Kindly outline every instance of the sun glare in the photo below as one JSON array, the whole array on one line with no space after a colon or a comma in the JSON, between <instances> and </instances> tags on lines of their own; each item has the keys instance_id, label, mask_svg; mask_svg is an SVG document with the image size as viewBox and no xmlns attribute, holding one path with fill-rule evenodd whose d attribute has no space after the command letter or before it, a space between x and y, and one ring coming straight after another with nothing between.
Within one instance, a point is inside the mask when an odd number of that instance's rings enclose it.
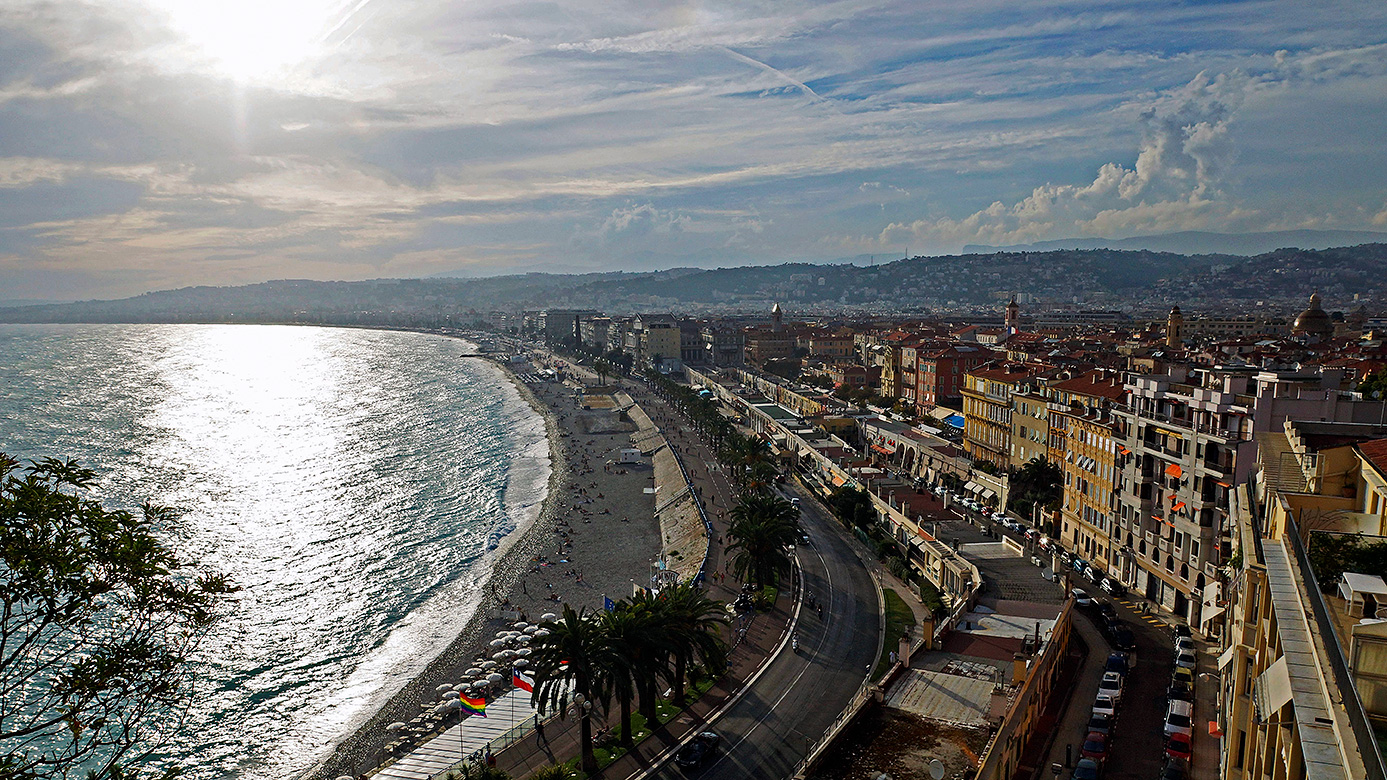
<instances>
[{"instance_id":1,"label":"sun glare","mask_svg":"<svg viewBox=\"0 0 1387 780\"><path fill-rule=\"evenodd\" d=\"M288 70L320 55L325 51L326 41L340 23L346 8L341 0L236 0L230 3L211 0L146 0L165 15L175 32L196 50L198 58L209 62L219 71L239 81L252 81L273 79Z\"/></svg>"}]
</instances>

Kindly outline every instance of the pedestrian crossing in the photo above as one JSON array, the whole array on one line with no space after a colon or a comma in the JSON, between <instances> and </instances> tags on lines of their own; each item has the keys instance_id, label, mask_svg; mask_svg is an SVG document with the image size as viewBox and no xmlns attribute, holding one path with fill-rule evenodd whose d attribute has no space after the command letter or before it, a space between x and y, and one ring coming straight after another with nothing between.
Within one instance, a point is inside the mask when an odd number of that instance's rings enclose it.
<instances>
[{"instance_id":1,"label":"pedestrian crossing","mask_svg":"<svg viewBox=\"0 0 1387 780\"><path fill-rule=\"evenodd\" d=\"M1145 602L1134 602L1129 599L1114 599L1115 602L1123 605L1132 610L1137 618L1155 627L1164 627L1167 623L1152 613L1142 611Z\"/></svg>"}]
</instances>

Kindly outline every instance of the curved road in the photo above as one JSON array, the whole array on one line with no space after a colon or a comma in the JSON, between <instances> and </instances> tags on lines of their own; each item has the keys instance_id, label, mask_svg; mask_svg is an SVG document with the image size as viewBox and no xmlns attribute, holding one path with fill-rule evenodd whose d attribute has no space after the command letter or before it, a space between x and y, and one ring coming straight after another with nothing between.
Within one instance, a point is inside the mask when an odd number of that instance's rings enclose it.
<instances>
[{"instance_id":1,"label":"curved road","mask_svg":"<svg viewBox=\"0 0 1387 780\"><path fill-rule=\"evenodd\" d=\"M793 487L792 491L802 498L804 525L812 543L800 546L798 555L807 589L824 607L822 619L804 603L800 611L797 632L801 644L798 655L786 648L743 695L710 724L710 728L722 736L722 743L712 760L699 769L681 770L671 760L644 776L654 778L697 778L701 780L779 780L789 777L806 753L807 744L817 740L853 697L876 663L880 641L879 602L874 581L843 535L842 527L814 500Z\"/></svg>"}]
</instances>

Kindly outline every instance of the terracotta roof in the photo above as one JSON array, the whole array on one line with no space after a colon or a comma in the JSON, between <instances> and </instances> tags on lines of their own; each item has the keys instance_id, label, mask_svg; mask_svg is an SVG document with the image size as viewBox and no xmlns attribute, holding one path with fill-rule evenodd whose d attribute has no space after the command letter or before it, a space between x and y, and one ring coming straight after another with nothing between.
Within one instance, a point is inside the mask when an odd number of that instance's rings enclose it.
<instances>
[{"instance_id":1,"label":"terracotta roof","mask_svg":"<svg viewBox=\"0 0 1387 780\"><path fill-rule=\"evenodd\" d=\"M1078 394L1117 400L1123 397L1126 392L1124 384L1119 376L1115 374L1093 371L1082 376L1052 384L1050 388Z\"/></svg>"},{"instance_id":2,"label":"terracotta roof","mask_svg":"<svg viewBox=\"0 0 1387 780\"><path fill-rule=\"evenodd\" d=\"M1358 450L1373 466L1380 474L1387 475L1387 438L1364 442L1357 445Z\"/></svg>"}]
</instances>

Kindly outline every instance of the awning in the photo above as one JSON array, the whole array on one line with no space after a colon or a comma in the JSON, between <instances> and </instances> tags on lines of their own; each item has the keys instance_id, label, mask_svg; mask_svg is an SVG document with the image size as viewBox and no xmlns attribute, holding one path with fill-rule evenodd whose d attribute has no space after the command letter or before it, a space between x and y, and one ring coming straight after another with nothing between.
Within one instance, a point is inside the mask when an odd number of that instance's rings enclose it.
<instances>
[{"instance_id":1,"label":"awning","mask_svg":"<svg viewBox=\"0 0 1387 780\"><path fill-rule=\"evenodd\" d=\"M1293 694L1290 682L1286 658L1283 656L1270 666L1253 682L1253 700L1256 710L1258 723L1265 723L1270 720L1272 715L1292 699Z\"/></svg>"},{"instance_id":2,"label":"awning","mask_svg":"<svg viewBox=\"0 0 1387 780\"><path fill-rule=\"evenodd\" d=\"M1234 644L1225 649L1218 659L1217 668L1221 671L1228 666L1236 655L1237 645Z\"/></svg>"},{"instance_id":3,"label":"awning","mask_svg":"<svg viewBox=\"0 0 1387 780\"><path fill-rule=\"evenodd\" d=\"M1125 447L1119 445L1118 450L1122 455L1129 455L1132 453Z\"/></svg>"},{"instance_id":4,"label":"awning","mask_svg":"<svg viewBox=\"0 0 1387 780\"><path fill-rule=\"evenodd\" d=\"M944 422L957 429L962 430L965 426L965 421L963 415L954 414L944 419Z\"/></svg>"},{"instance_id":5,"label":"awning","mask_svg":"<svg viewBox=\"0 0 1387 780\"><path fill-rule=\"evenodd\" d=\"M832 483L836 486L840 487L843 486L847 479L843 476L834 474L832 478Z\"/></svg>"},{"instance_id":6,"label":"awning","mask_svg":"<svg viewBox=\"0 0 1387 780\"><path fill-rule=\"evenodd\" d=\"M890 455L894 454L894 450L888 448L877 444L871 445L871 450L879 453L885 455Z\"/></svg>"},{"instance_id":7,"label":"awning","mask_svg":"<svg viewBox=\"0 0 1387 780\"><path fill-rule=\"evenodd\" d=\"M1164 473L1168 476L1179 478L1182 476L1182 470L1180 466L1176 464L1169 464L1165 469Z\"/></svg>"},{"instance_id":8,"label":"awning","mask_svg":"<svg viewBox=\"0 0 1387 780\"><path fill-rule=\"evenodd\" d=\"M968 492L976 492L977 487L978 487L976 483L972 481L968 481L964 487L964 490Z\"/></svg>"},{"instance_id":9,"label":"awning","mask_svg":"<svg viewBox=\"0 0 1387 780\"><path fill-rule=\"evenodd\" d=\"M1215 483L1225 488L1230 488L1233 486L1229 483L1224 481L1218 481Z\"/></svg>"},{"instance_id":10,"label":"awning","mask_svg":"<svg viewBox=\"0 0 1387 780\"><path fill-rule=\"evenodd\" d=\"M1183 509L1187 506L1185 502L1181 501L1172 506L1172 511L1178 511Z\"/></svg>"}]
</instances>

